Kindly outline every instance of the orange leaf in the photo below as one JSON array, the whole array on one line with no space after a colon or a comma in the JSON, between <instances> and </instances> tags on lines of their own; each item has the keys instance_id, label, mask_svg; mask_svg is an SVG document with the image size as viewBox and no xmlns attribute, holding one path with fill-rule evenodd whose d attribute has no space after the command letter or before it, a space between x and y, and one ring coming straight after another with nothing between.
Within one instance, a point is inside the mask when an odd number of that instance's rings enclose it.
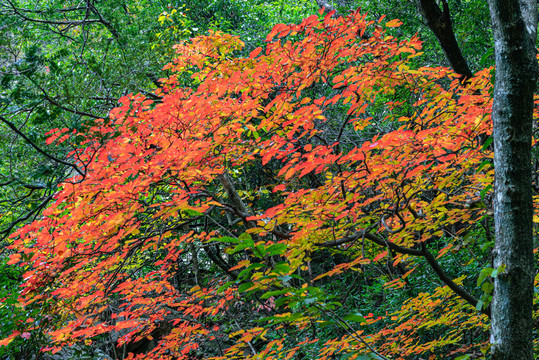
<instances>
[{"instance_id":1,"label":"orange leaf","mask_svg":"<svg viewBox=\"0 0 539 360\"><path fill-rule=\"evenodd\" d=\"M249 57L252 59L253 59L257 56L259 55L262 50L262 49L263 48L259 47L255 49L250 53Z\"/></svg>"},{"instance_id":2,"label":"orange leaf","mask_svg":"<svg viewBox=\"0 0 539 360\"><path fill-rule=\"evenodd\" d=\"M402 25L402 22L398 19L393 19L385 24L387 28L388 27L398 27Z\"/></svg>"},{"instance_id":3,"label":"orange leaf","mask_svg":"<svg viewBox=\"0 0 539 360\"><path fill-rule=\"evenodd\" d=\"M10 260L6 263L9 265L13 265L21 261L21 255L17 253L15 254L10 255Z\"/></svg>"}]
</instances>

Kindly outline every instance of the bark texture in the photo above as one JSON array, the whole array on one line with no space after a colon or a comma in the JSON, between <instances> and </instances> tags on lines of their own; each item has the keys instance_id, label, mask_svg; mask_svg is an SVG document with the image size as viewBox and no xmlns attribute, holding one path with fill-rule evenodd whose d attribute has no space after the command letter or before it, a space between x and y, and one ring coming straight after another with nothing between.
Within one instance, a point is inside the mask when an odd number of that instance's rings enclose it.
<instances>
[{"instance_id":1,"label":"bark texture","mask_svg":"<svg viewBox=\"0 0 539 360\"><path fill-rule=\"evenodd\" d=\"M427 25L435 35L439 42L450 64L454 71L461 75L463 79L472 77L473 75L464 57L458 44L454 33L448 4L446 0L442 0L443 8L442 10L435 0L416 0L418 8L427 23Z\"/></svg>"},{"instance_id":2,"label":"bark texture","mask_svg":"<svg viewBox=\"0 0 539 360\"><path fill-rule=\"evenodd\" d=\"M493 360L533 360L532 321L532 312L534 269L532 222L533 211L532 194L531 142L532 126L533 96L537 74L537 66L535 46L537 23L537 0L488 0L490 9L495 46L496 76L492 117L494 125L494 144L495 188L494 211L496 238L494 252L494 269L505 265L505 271L496 277L492 304L491 347Z\"/></svg>"}]
</instances>

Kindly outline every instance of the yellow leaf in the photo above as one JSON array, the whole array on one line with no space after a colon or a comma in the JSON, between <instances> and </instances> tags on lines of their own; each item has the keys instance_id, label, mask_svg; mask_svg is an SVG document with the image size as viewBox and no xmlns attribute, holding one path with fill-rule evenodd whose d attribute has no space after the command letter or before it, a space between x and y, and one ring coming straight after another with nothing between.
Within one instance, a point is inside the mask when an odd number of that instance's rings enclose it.
<instances>
[{"instance_id":1,"label":"yellow leaf","mask_svg":"<svg viewBox=\"0 0 539 360\"><path fill-rule=\"evenodd\" d=\"M394 19L386 23L386 27L397 27L402 25L402 23L401 21L397 19Z\"/></svg>"}]
</instances>

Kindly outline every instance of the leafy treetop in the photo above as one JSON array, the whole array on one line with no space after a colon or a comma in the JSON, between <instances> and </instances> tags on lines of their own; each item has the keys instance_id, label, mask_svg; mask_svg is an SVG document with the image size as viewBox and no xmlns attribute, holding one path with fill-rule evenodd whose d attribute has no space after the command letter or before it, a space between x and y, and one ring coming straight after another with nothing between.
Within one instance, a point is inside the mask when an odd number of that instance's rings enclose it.
<instances>
[{"instance_id":1,"label":"leafy treetop","mask_svg":"<svg viewBox=\"0 0 539 360\"><path fill-rule=\"evenodd\" d=\"M490 213L487 198L492 185L490 68L480 71L464 88L448 68L410 68L409 60L422 54L419 38L400 41L386 34L384 28L400 26L399 20L372 22L357 12L341 18L310 16L297 25L276 25L267 37L267 47L255 49L247 59L233 55L244 45L237 37L214 31L176 46L177 58L166 67L176 74L162 81L159 104L140 95L123 97L119 106L87 133L83 161L91 164L85 177L75 176L65 183L41 218L14 234L12 248L19 250L9 261L27 268L20 303L24 306L39 305L46 314L38 325L54 340L53 352L76 342L89 341L106 333L115 334L118 345L136 342L164 329L156 346L147 354L130 354L130 358L161 359L189 359L198 354L206 358L289 359L309 352L312 359L377 357L396 359L449 352L455 356L484 347L486 338L471 345L463 343L460 330L484 334L488 321L488 288L479 300L466 287L465 277L454 279L439 265L445 254L457 251L465 237ZM428 265L446 287L411 297L397 313L373 315L342 314L340 300L324 289L331 276L363 270L381 261L406 270L387 285L401 288L419 266ZM177 276L185 263L194 263L199 257L221 271L211 280L187 287L178 285ZM346 258L331 269L311 269L311 259L328 251ZM237 324L237 309L261 314L262 321ZM51 132L49 142L70 141L72 134L66 129ZM430 339L421 335L432 327L448 327L450 331ZM265 174L258 184L253 184L238 168ZM327 339L319 335L328 326L340 329ZM0 344L7 344L22 332L16 331Z\"/></svg>"}]
</instances>

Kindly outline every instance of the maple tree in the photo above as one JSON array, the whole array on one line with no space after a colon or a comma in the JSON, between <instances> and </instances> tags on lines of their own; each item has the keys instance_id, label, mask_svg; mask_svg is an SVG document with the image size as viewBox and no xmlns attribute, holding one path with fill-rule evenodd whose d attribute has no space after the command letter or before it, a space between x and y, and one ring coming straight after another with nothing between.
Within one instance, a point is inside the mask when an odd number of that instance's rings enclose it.
<instances>
[{"instance_id":1,"label":"maple tree","mask_svg":"<svg viewBox=\"0 0 539 360\"><path fill-rule=\"evenodd\" d=\"M267 38L267 47L255 49L247 59L234 55L244 45L239 38L216 31L176 46L177 58L165 68L175 73L155 93L162 98L158 104L139 94L121 98L122 104L83 135L67 129L51 130L48 142L58 144L75 138L85 146L79 161L88 165L86 173L67 180L41 218L14 233L12 248L19 250L9 261L27 268L19 305L41 307L41 319L32 318L0 343L4 345L26 332L45 331L55 344L43 350L55 352L74 343L88 343L109 336L121 358L129 345L155 339L155 346L144 353L131 352L126 358L167 359L211 358L272 359L310 358L329 359L392 358L478 356L487 352L492 278L504 270L489 268L487 256L467 257L468 264L479 260L481 272L452 276L442 264L446 257L491 246L477 243L478 232L489 236L493 174L491 140L491 68L479 72L462 88L454 71L441 67L412 68L411 59L421 55L421 41L416 37L401 41L387 34L385 29L400 26L399 20L372 22L357 11L344 18L310 16L297 25L276 25ZM386 285L412 294L394 313L359 313L346 303L348 293L331 293L331 278L365 272L381 263L393 272ZM423 268L436 275L436 285L431 292L414 294L409 283ZM337 258L331 267L312 266L317 257ZM194 274L193 282L182 282L182 274L190 269ZM210 269L213 273L203 279L199 272Z\"/></svg>"}]
</instances>

